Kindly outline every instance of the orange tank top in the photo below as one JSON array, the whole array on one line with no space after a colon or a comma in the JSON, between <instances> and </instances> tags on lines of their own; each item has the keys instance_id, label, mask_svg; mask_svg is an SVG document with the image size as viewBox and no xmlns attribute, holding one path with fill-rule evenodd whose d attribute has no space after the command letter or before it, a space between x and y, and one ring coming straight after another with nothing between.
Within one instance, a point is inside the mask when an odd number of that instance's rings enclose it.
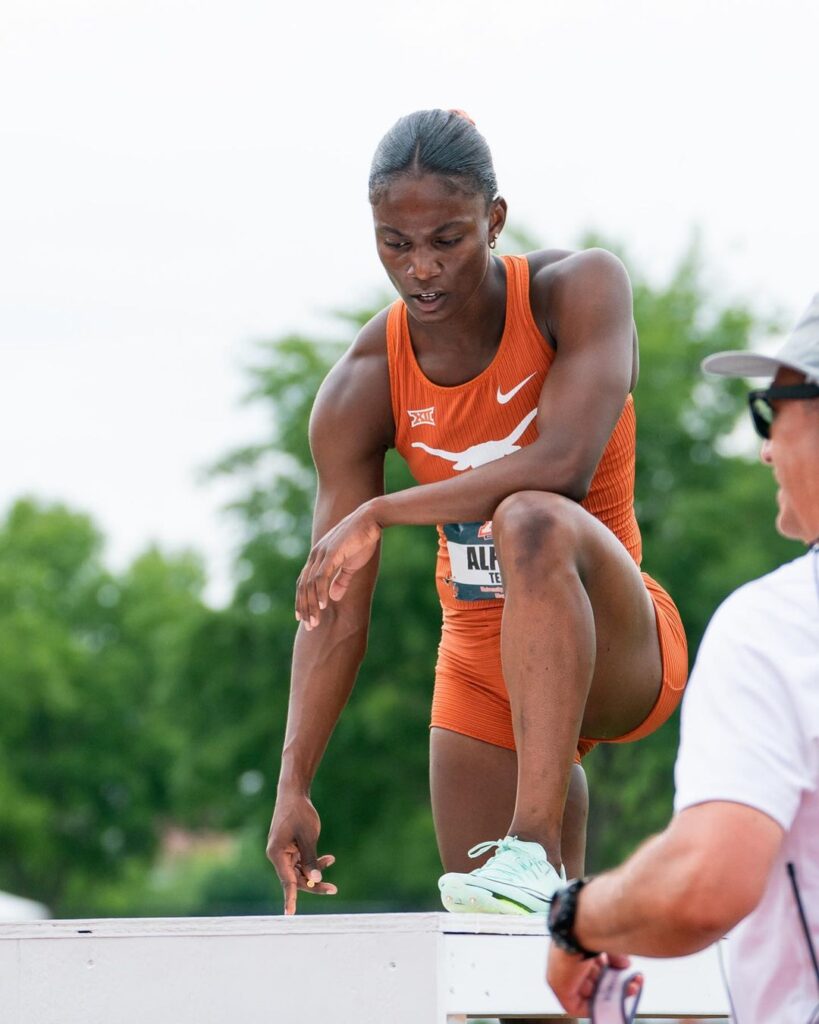
<instances>
[{"instance_id":1,"label":"orange tank top","mask_svg":"<svg viewBox=\"0 0 819 1024\"><path fill-rule=\"evenodd\" d=\"M501 341L492 362L476 378L456 386L439 386L424 376L412 348L406 306L399 298L388 311L387 340L392 407L396 426L395 444L419 485L444 480L507 455L537 439L536 417L539 395L555 353L534 322L529 299L529 267L525 256L504 256L507 279L506 317ZM466 609L502 607L503 590L489 523L440 524L436 578L443 607ZM641 538L633 507L636 424L633 401L629 395L592 479L587 497L580 503L618 537L639 566L641 559Z\"/></svg>"}]
</instances>

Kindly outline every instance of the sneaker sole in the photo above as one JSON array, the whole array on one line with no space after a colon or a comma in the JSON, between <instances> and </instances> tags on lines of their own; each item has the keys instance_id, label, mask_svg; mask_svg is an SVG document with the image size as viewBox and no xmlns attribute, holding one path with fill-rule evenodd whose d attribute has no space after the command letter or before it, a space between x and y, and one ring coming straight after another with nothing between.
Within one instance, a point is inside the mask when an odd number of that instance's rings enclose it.
<instances>
[{"instance_id":1,"label":"sneaker sole","mask_svg":"<svg viewBox=\"0 0 819 1024\"><path fill-rule=\"evenodd\" d=\"M527 916L537 913L547 913L548 907L541 911L532 910L508 898L495 895L486 889L469 885L461 880L450 879L441 890L442 904L447 911L458 913L490 913L506 915Z\"/></svg>"}]
</instances>

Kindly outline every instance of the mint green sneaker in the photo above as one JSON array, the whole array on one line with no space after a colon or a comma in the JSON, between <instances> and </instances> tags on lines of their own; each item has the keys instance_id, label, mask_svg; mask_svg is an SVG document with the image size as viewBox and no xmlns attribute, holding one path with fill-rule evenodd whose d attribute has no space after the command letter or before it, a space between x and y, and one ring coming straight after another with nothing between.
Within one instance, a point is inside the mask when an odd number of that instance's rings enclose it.
<instances>
[{"instance_id":1,"label":"mint green sneaker","mask_svg":"<svg viewBox=\"0 0 819 1024\"><path fill-rule=\"evenodd\" d=\"M469 857L476 858L496 846L498 850L486 863L469 873L446 873L438 880L444 909L453 912L511 914L547 913L553 896L557 889L566 884L565 867L558 873L548 860L544 849L539 843L522 841L511 835L499 840L481 843L469 850Z\"/></svg>"}]
</instances>

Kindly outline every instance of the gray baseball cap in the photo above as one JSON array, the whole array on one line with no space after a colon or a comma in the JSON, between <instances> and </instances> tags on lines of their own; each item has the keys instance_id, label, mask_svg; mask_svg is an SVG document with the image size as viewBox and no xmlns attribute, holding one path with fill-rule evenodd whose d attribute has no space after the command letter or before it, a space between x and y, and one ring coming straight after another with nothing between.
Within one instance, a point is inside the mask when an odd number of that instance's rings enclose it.
<instances>
[{"instance_id":1,"label":"gray baseball cap","mask_svg":"<svg viewBox=\"0 0 819 1024\"><path fill-rule=\"evenodd\" d=\"M780 367L788 367L804 374L813 380L819 382L819 294L818 292L778 352L771 356L742 351L716 353L704 359L701 365L702 369L710 373L733 377L774 376Z\"/></svg>"}]
</instances>

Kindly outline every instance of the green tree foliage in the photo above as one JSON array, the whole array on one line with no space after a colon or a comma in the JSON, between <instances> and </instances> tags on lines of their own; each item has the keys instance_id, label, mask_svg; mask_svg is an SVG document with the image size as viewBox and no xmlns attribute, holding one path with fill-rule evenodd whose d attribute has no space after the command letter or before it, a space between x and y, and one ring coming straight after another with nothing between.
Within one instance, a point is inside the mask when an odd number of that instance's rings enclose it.
<instances>
[{"instance_id":1,"label":"green tree foliage","mask_svg":"<svg viewBox=\"0 0 819 1024\"><path fill-rule=\"evenodd\" d=\"M147 864L154 853L163 814L168 814L170 767L184 737L171 705L187 635L201 612L202 569L191 555L168 559L152 549L119 578L106 572L101 561L101 537L88 518L59 506L24 500L13 505L0 531L0 887L36 897L60 913L88 906L97 885L120 874L126 861Z\"/></svg>"}]
</instances>

